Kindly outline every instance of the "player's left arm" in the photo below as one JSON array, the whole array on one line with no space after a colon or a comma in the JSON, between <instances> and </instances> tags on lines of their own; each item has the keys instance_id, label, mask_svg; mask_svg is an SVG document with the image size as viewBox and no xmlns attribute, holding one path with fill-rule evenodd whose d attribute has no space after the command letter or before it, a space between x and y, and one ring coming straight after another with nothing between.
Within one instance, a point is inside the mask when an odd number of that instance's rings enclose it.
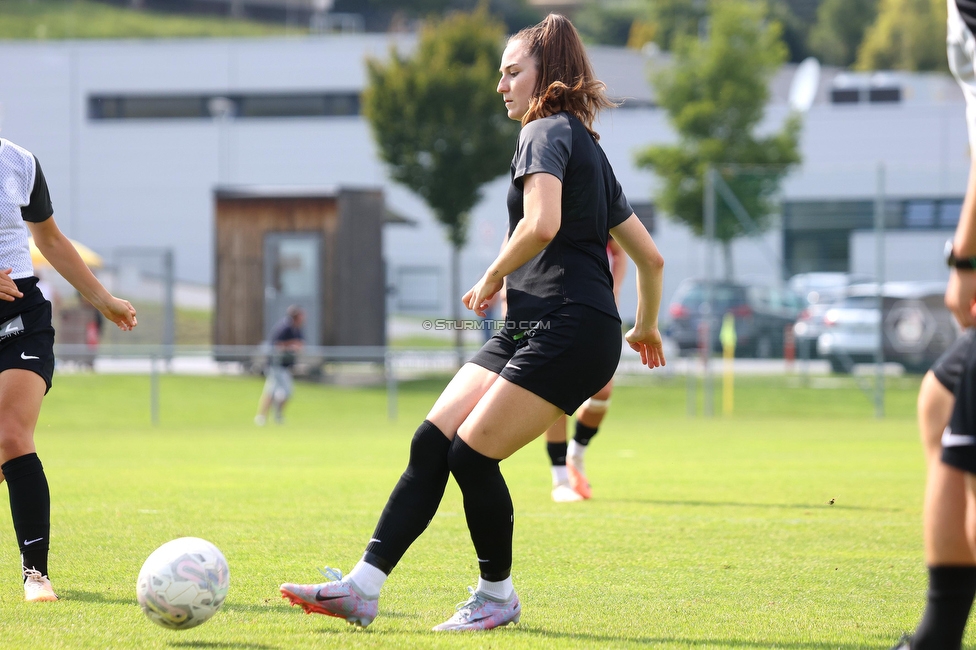
<instances>
[{"instance_id":1,"label":"player's left arm","mask_svg":"<svg viewBox=\"0 0 976 650\"><path fill-rule=\"evenodd\" d=\"M68 238L61 232L52 216L40 222L26 221L39 250L55 269L60 274L109 320L125 331L130 330L137 325L136 310L129 302L112 296L97 279L82 259Z\"/></svg>"},{"instance_id":2,"label":"player's left arm","mask_svg":"<svg viewBox=\"0 0 976 650\"><path fill-rule=\"evenodd\" d=\"M635 324L625 337L631 348L640 353L642 362L649 367L657 367L665 364L662 339L658 327L659 310L663 291L663 274L664 260L647 230L634 213L611 230L611 235L620 245L635 264L637 276L638 302Z\"/></svg>"}]
</instances>

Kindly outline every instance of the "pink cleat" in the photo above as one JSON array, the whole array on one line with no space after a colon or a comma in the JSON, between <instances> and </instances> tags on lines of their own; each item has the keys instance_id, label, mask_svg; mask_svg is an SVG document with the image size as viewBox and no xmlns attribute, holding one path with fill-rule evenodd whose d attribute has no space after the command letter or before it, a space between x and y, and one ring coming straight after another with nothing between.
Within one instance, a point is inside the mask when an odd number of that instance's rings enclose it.
<instances>
[{"instance_id":1,"label":"pink cleat","mask_svg":"<svg viewBox=\"0 0 976 650\"><path fill-rule=\"evenodd\" d=\"M434 627L432 631L463 631L486 630L507 625L511 623L518 623L520 619L521 607L517 594L513 591L511 596L507 601L499 602L480 594L473 587L468 587L471 597L466 601L458 605L456 613L447 621Z\"/></svg>"},{"instance_id":2,"label":"pink cleat","mask_svg":"<svg viewBox=\"0 0 976 650\"><path fill-rule=\"evenodd\" d=\"M576 492L584 499L590 499L592 496L592 490L584 471L583 459L574 457L567 456L566 461L566 465L571 487Z\"/></svg>"},{"instance_id":3,"label":"pink cleat","mask_svg":"<svg viewBox=\"0 0 976 650\"><path fill-rule=\"evenodd\" d=\"M306 614L316 613L344 619L349 623L364 628L372 622L378 613L378 599L366 599L351 581L342 579L342 573L328 567L321 573L332 580L321 584L303 585L288 583L282 584L279 589L283 597L292 604L301 606Z\"/></svg>"},{"instance_id":4,"label":"pink cleat","mask_svg":"<svg viewBox=\"0 0 976 650\"><path fill-rule=\"evenodd\" d=\"M46 602L57 601L58 597L54 592L50 581L47 576L42 575L39 571L29 569L24 572L26 579L24 583L25 601L30 602Z\"/></svg>"}]
</instances>

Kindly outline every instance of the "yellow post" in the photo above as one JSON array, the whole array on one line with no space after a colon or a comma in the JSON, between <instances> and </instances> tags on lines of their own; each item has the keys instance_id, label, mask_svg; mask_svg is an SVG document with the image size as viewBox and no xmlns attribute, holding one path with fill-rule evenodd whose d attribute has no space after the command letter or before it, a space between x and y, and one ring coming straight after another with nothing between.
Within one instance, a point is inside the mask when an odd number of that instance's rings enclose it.
<instances>
[{"instance_id":1,"label":"yellow post","mask_svg":"<svg viewBox=\"0 0 976 650\"><path fill-rule=\"evenodd\" d=\"M723 351L723 415L732 415L734 407L734 358L737 339L735 328L735 322L733 313L725 313L719 335Z\"/></svg>"}]
</instances>

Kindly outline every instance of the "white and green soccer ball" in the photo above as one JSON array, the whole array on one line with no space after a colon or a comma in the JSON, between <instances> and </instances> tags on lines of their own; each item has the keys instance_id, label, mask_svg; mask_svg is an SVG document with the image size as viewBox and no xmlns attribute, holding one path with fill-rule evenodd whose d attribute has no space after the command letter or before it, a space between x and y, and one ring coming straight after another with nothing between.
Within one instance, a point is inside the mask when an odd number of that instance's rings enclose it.
<instances>
[{"instance_id":1,"label":"white and green soccer ball","mask_svg":"<svg viewBox=\"0 0 976 650\"><path fill-rule=\"evenodd\" d=\"M171 629L188 629L202 624L214 615L224 602L229 588L229 569L225 558L217 547L203 539L192 537L183 537L163 544L148 557L141 569L136 588L138 601L146 616L156 624Z\"/></svg>"}]
</instances>

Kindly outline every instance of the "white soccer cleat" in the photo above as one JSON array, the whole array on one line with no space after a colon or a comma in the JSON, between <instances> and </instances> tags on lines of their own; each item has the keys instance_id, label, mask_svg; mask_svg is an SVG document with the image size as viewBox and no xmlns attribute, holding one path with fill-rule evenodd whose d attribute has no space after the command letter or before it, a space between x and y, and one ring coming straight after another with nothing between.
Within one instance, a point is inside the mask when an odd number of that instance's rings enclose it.
<instances>
[{"instance_id":1,"label":"white soccer cleat","mask_svg":"<svg viewBox=\"0 0 976 650\"><path fill-rule=\"evenodd\" d=\"M554 484L551 494L553 501L557 503L565 503L582 501L583 497L572 488L568 482L555 484Z\"/></svg>"},{"instance_id":2,"label":"white soccer cleat","mask_svg":"<svg viewBox=\"0 0 976 650\"><path fill-rule=\"evenodd\" d=\"M50 580L38 571L31 569L27 569L24 573L26 580L24 583L25 602L44 602L57 601L58 597L54 592Z\"/></svg>"},{"instance_id":3,"label":"white soccer cleat","mask_svg":"<svg viewBox=\"0 0 976 650\"><path fill-rule=\"evenodd\" d=\"M486 630L519 622L521 610L520 602L514 590L508 600L500 602L491 599L484 595L480 594L472 587L467 587L471 595L468 600L458 605L456 613L447 621L434 627L432 631L467 631Z\"/></svg>"}]
</instances>

